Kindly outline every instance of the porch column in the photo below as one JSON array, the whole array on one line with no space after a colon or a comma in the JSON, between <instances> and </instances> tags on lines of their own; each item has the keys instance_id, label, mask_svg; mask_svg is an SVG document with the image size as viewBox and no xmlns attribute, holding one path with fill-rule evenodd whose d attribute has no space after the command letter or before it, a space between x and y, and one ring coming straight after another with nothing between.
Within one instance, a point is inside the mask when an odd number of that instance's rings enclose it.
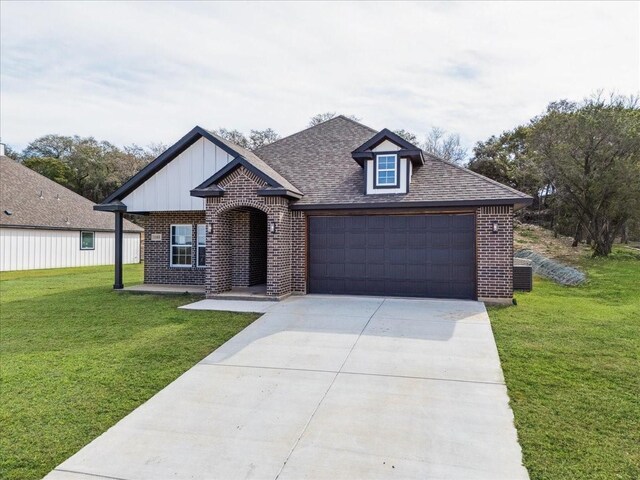
<instances>
[{"instance_id":1,"label":"porch column","mask_svg":"<svg viewBox=\"0 0 640 480\"><path fill-rule=\"evenodd\" d=\"M123 239L123 211L115 211L115 257L114 262L115 270L115 275L113 289L123 289L122 270L123 257L122 253Z\"/></svg>"}]
</instances>

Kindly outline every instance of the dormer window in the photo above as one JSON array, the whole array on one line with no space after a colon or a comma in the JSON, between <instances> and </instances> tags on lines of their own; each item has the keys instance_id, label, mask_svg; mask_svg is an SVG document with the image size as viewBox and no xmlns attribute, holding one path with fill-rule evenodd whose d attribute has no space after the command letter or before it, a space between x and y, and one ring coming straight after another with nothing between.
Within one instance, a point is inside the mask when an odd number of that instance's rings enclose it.
<instances>
[{"instance_id":1,"label":"dormer window","mask_svg":"<svg viewBox=\"0 0 640 480\"><path fill-rule=\"evenodd\" d=\"M375 170L376 187L389 187L393 188L398 187L398 170L399 164L397 154L383 154L376 156L376 172Z\"/></svg>"},{"instance_id":2,"label":"dormer window","mask_svg":"<svg viewBox=\"0 0 640 480\"><path fill-rule=\"evenodd\" d=\"M368 195L409 194L410 186L414 168L424 165L424 156L422 150L391 131L384 129L363 144L351 153L353 158L363 169L364 181L364 193Z\"/></svg>"}]
</instances>

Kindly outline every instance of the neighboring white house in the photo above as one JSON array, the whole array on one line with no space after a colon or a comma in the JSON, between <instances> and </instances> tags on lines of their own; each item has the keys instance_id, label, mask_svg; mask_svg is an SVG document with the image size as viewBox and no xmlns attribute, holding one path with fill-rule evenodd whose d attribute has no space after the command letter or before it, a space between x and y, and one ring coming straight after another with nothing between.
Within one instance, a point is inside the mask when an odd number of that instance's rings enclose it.
<instances>
[{"instance_id":1,"label":"neighboring white house","mask_svg":"<svg viewBox=\"0 0 640 480\"><path fill-rule=\"evenodd\" d=\"M93 210L94 203L70 190L5 156L0 156L0 271L54 268L113 264L115 243L114 226L114 214ZM128 221L124 221L123 263L140 263L140 239L143 229Z\"/></svg>"}]
</instances>

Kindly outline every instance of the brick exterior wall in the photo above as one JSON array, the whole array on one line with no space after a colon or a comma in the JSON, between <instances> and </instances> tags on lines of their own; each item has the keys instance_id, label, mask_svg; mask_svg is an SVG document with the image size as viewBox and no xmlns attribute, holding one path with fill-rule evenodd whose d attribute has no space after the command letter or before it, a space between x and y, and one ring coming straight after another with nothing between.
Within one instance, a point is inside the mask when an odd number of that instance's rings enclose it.
<instances>
[{"instance_id":1,"label":"brick exterior wall","mask_svg":"<svg viewBox=\"0 0 640 480\"><path fill-rule=\"evenodd\" d=\"M280 296L293 292L306 294L307 230L307 218L303 211L289 211L287 199L279 197L259 197L256 192L266 184L248 170L240 169L224 179L221 185L225 190L225 196L208 198L206 212L158 212L149 214L145 219L144 268L145 283L193 285L205 285L208 296L227 291L236 286L247 286L267 282L267 295ZM513 292L513 208L509 206L479 207L476 211L477 290L479 299L503 302L511 302ZM170 229L171 224L192 224L192 268L169 267ZM213 228L207 231L207 268L196 267L197 237L196 225L206 222ZM268 233L268 226L273 221L276 226L276 234ZM162 234L162 241L151 241L152 234ZM492 233L492 223L498 221L498 233Z\"/></svg>"},{"instance_id":2,"label":"brick exterior wall","mask_svg":"<svg viewBox=\"0 0 640 480\"><path fill-rule=\"evenodd\" d=\"M238 286L240 287L249 286L250 266L250 212L243 210L233 210L222 214L230 217L229 221L232 234L230 240L231 244L230 248L231 260L231 283L232 287Z\"/></svg>"},{"instance_id":3,"label":"brick exterior wall","mask_svg":"<svg viewBox=\"0 0 640 480\"><path fill-rule=\"evenodd\" d=\"M306 214L301 211L291 211L291 218L292 252L291 268L292 266L291 277L291 287L293 292L303 294L307 293L307 280L306 276L307 262L307 225Z\"/></svg>"},{"instance_id":4,"label":"brick exterior wall","mask_svg":"<svg viewBox=\"0 0 640 480\"><path fill-rule=\"evenodd\" d=\"M173 212L152 212L144 218L145 237L144 242L144 283L155 284L205 285L205 268L196 266L197 256L197 224L205 224L205 211L175 211ZM173 224L192 224L192 268L170 267L170 240L171 232L169 227ZM157 241L152 241L152 234L161 234L163 240Z\"/></svg>"},{"instance_id":5,"label":"brick exterior wall","mask_svg":"<svg viewBox=\"0 0 640 480\"><path fill-rule=\"evenodd\" d=\"M478 208L476 212L477 268L477 278L478 300L491 300L505 303L510 302L513 296L513 206L490 206ZM492 225L495 220L498 224L498 232L493 234Z\"/></svg>"},{"instance_id":6,"label":"brick exterior wall","mask_svg":"<svg viewBox=\"0 0 640 480\"><path fill-rule=\"evenodd\" d=\"M267 250L267 295L280 296L291 293L292 262L291 247L292 242L291 225L291 214L288 200L282 197L259 196L257 191L266 186L264 181L241 166L218 183L225 191L224 196L207 198L206 207L206 222L211 225L211 231L207 235L207 265L205 277L206 292L208 297L228 291L234 286L234 225L237 212L248 211L254 212L254 219L258 219L259 211L267 215L267 225L275 224L276 233L266 232ZM245 238L258 237L257 231L264 226L264 220L254 222L255 230L251 236L251 215L249 215L249 227L237 227L247 234ZM259 261L253 266L255 275L260 271ZM254 238L254 247L265 248Z\"/></svg>"}]
</instances>

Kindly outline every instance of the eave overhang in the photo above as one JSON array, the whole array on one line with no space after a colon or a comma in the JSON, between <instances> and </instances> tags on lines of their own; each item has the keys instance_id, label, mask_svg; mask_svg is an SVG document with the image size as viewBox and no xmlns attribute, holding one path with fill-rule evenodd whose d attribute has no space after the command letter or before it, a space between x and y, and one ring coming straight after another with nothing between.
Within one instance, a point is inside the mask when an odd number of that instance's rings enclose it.
<instances>
[{"instance_id":1,"label":"eave overhang","mask_svg":"<svg viewBox=\"0 0 640 480\"><path fill-rule=\"evenodd\" d=\"M411 201L400 201L357 203L329 203L307 204L294 204L289 207L293 210L347 210L376 209L383 210L387 209L410 208L434 208L457 207L469 207L492 206L513 205L515 210L520 209L532 204L534 198L528 197L518 197L516 198L493 199L473 200L453 200Z\"/></svg>"}]
</instances>

